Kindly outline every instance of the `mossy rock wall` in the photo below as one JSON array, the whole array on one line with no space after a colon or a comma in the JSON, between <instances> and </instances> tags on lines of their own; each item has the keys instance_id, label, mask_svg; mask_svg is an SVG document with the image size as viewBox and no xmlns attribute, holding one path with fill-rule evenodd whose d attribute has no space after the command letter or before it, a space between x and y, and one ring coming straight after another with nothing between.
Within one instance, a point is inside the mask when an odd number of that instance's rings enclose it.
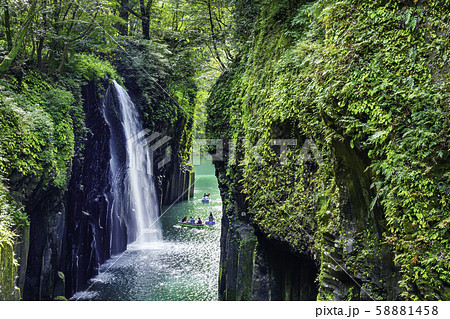
<instances>
[{"instance_id":1,"label":"mossy rock wall","mask_svg":"<svg viewBox=\"0 0 450 319\"><path fill-rule=\"evenodd\" d=\"M12 244L8 242L0 242L0 301L12 301L20 299L20 289L16 286L17 270L17 265L15 264L14 253L14 248Z\"/></svg>"},{"instance_id":2,"label":"mossy rock wall","mask_svg":"<svg viewBox=\"0 0 450 319\"><path fill-rule=\"evenodd\" d=\"M253 232L253 228L250 226L238 221L227 221L228 228L222 227L222 239L223 244L222 249L222 256L219 275L220 297L223 300L252 300L252 288L253 266L255 252L256 242L256 237ZM225 224L222 218L222 225Z\"/></svg>"},{"instance_id":3,"label":"mossy rock wall","mask_svg":"<svg viewBox=\"0 0 450 319\"><path fill-rule=\"evenodd\" d=\"M447 66L450 25L450 8L445 1L294 1L251 1L255 14L241 16L252 29L245 32L244 45L238 58L220 78L212 90L208 103L207 135L211 138L222 138L225 144L223 159L215 161L225 212L230 220L238 219L252 226L262 239L277 242L296 257L307 256L317 267L317 300L425 300L448 299L450 288L448 244L450 233L448 195L450 190L449 161L449 79ZM223 260L234 259L229 254L239 254L222 243ZM259 278L264 269L253 266L253 275ZM286 280L295 285L299 280L291 276ZM259 290L274 291L269 284ZM267 249L262 245L257 250L266 253Z\"/></svg>"},{"instance_id":4,"label":"mossy rock wall","mask_svg":"<svg viewBox=\"0 0 450 319\"><path fill-rule=\"evenodd\" d=\"M28 225L21 228L19 236L15 243L15 256L17 260L18 264L18 272L17 285L21 292L25 291L24 290L25 280L27 267L28 263L28 258L30 242L30 226Z\"/></svg>"},{"instance_id":5,"label":"mossy rock wall","mask_svg":"<svg viewBox=\"0 0 450 319\"><path fill-rule=\"evenodd\" d=\"M224 171L223 162L215 162L216 172L223 201L223 215L221 223L221 252L219 278L219 299L228 301L243 300L315 300L317 295L317 286L315 282L318 272L318 266L310 254L297 252L288 243L275 240L267 240L267 235L262 232L250 222L243 195L232 185L236 185Z\"/></svg>"}]
</instances>

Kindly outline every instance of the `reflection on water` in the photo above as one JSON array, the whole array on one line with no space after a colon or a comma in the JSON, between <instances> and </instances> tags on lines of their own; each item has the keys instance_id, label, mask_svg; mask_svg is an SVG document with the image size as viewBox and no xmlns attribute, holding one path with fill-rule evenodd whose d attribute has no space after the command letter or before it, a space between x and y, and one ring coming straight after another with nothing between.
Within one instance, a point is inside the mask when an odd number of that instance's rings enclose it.
<instances>
[{"instance_id":1,"label":"reflection on water","mask_svg":"<svg viewBox=\"0 0 450 319\"><path fill-rule=\"evenodd\" d=\"M163 208L161 218L163 241L134 244L129 245L127 251L108 260L100 269L101 273L90 281L91 286L87 291L79 292L73 296L71 300L217 300L218 283L220 223L212 228L198 229L179 227L176 222L184 216L205 219L211 211L218 222L221 217L221 203L216 181L211 164L205 164L196 168L196 181L194 198L169 208ZM211 200L209 204L202 204L201 199L204 192L211 192ZM211 175L200 175L207 173Z\"/></svg>"}]
</instances>

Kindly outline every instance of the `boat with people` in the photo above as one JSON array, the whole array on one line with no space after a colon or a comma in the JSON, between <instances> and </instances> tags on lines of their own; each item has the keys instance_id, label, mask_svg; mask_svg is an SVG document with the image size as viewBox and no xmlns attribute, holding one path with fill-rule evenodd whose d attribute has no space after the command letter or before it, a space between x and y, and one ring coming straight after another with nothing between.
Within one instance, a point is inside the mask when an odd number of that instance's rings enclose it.
<instances>
[{"instance_id":1,"label":"boat with people","mask_svg":"<svg viewBox=\"0 0 450 319\"><path fill-rule=\"evenodd\" d=\"M204 193L204 195L202 199L201 198L202 203L206 203L205 204L209 203L210 199L210 193Z\"/></svg>"},{"instance_id":2,"label":"boat with people","mask_svg":"<svg viewBox=\"0 0 450 319\"><path fill-rule=\"evenodd\" d=\"M184 223L180 221L179 220L178 225L179 225L183 227L196 228L203 228L208 227L204 224L196 224Z\"/></svg>"},{"instance_id":3,"label":"boat with people","mask_svg":"<svg viewBox=\"0 0 450 319\"><path fill-rule=\"evenodd\" d=\"M216 222L215 223L215 218L213 216L212 211L209 216L207 218L205 224L209 226L214 226Z\"/></svg>"},{"instance_id":4,"label":"boat with people","mask_svg":"<svg viewBox=\"0 0 450 319\"><path fill-rule=\"evenodd\" d=\"M200 217L199 217L197 221L192 217L188 218L190 219L188 220L187 216L183 216L185 217L180 221L179 220L178 224L183 227L198 228L203 228L206 226L202 221Z\"/></svg>"},{"instance_id":5,"label":"boat with people","mask_svg":"<svg viewBox=\"0 0 450 319\"><path fill-rule=\"evenodd\" d=\"M206 218L206 222L204 224L200 217L196 222L193 217L189 217L189 221L186 215L182 220L178 221L178 225L183 227L198 228L204 228L208 226L210 227L215 226L216 222L211 212L210 215Z\"/></svg>"}]
</instances>

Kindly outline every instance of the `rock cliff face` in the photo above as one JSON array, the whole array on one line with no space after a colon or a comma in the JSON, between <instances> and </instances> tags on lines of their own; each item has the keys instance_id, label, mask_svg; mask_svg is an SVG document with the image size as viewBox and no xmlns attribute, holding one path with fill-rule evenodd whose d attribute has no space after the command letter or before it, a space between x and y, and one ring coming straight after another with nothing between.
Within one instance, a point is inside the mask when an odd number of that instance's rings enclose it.
<instances>
[{"instance_id":1,"label":"rock cliff face","mask_svg":"<svg viewBox=\"0 0 450 319\"><path fill-rule=\"evenodd\" d=\"M225 175L223 162L216 162L216 174L218 178L223 202L223 217L221 223L221 251L219 281L219 299L225 300L316 300L318 288L315 282L318 275L318 267L319 263L310 252L297 249L287 242L279 240L267 238L267 234L262 232L255 224L251 222L248 214L245 199L238 190L228 187L237 181L229 179Z\"/></svg>"},{"instance_id":2,"label":"rock cliff face","mask_svg":"<svg viewBox=\"0 0 450 319\"><path fill-rule=\"evenodd\" d=\"M19 265L18 266L16 286L20 289L21 294L24 290L25 282L27 267L29 250L30 242L30 226L28 225L20 229L18 233L19 239L21 240L15 243L15 249L14 253Z\"/></svg>"},{"instance_id":3,"label":"rock cliff face","mask_svg":"<svg viewBox=\"0 0 450 319\"><path fill-rule=\"evenodd\" d=\"M162 181L161 190L162 195L161 199L162 205L171 205L188 199L194 197L194 191L195 171L183 170L178 166L175 166L169 178L167 178Z\"/></svg>"},{"instance_id":4,"label":"rock cliff face","mask_svg":"<svg viewBox=\"0 0 450 319\"><path fill-rule=\"evenodd\" d=\"M446 115L433 124L423 121L436 100L438 114L448 114L448 103L438 97L449 96L447 88L430 79L443 66L429 48L439 52L442 30L427 22L440 17L438 6L423 1L374 2L336 1L279 1L239 2L245 9L238 21L248 29L240 30L242 47L240 55L213 87L207 106L209 114L207 133L209 137L224 140L223 157L218 156L214 162L224 204L223 211L221 247L220 298L226 300L322 299L331 300L347 300L446 299L450 291L448 268L444 263L448 231L448 207L441 199L448 186L448 174L444 173L447 139L441 133ZM443 154L439 160L426 151L425 135L441 140L432 144L433 152ZM407 63L413 63L404 78L418 79L413 86L402 85L401 75ZM415 52L424 67L419 70L407 52ZM422 45L430 33L438 39L428 47ZM425 98L424 104L413 97L419 86ZM409 26L412 16L416 17L414 27ZM430 192L417 193L420 187ZM418 134L417 127L427 134ZM403 42L403 51L397 48ZM382 82L388 86L378 86Z\"/></svg>"},{"instance_id":5,"label":"rock cliff face","mask_svg":"<svg viewBox=\"0 0 450 319\"><path fill-rule=\"evenodd\" d=\"M62 268L62 245L65 234L66 224L66 209L64 203L64 192L59 189L48 189L44 191L36 191L31 198L26 206L26 210L30 217L30 243L23 297L26 300L50 300L59 295L63 295L64 290L55 291L58 281L62 279L58 277L58 273Z\"/></svg>"},{"instance_id":6,"label":"rock cliff face","mask_svg":"<svg viewBox=\"0 0 450 319\"><path fill-rule=\"evenodd\" d=\"M389 248L378 241L382 236L382 215L377 215L377 211L368 216L371 192L369 180L363 160L352 150L340 144L330 156L335 156L335 175L340 187L338 199L341 213L339 225L341 232L326 231L322 234L323 240L319 245L326 252L320 257L313 245L315 233L301 228L301 242L296 244L283 238L279 234L263 231L248 213L248 208L241 190L226 185L239 185L240 175L226 175L224 162L215 162L218 180L226 183L219 183L224 203L222 225L219 295L222 300L314 300L318 298L338 300L354 299L359 300L370 300L373 294L385 300L399 299L400 291L397 283L401 278L393 263L393 255ZM371 249L371 254L362 259L360 252ZM345 243L344 252L335 249L343 242ZM352 265L349 261L357 259L357 263ZM319 210L328 209L325 203ZM306 183L313 183L312 176ZM370 233L373 237L363 237Z\"/></svg>"},{"instance_id":7,"label":"rock cliff face","mask_svg":"<svg viewBox=\"0 0 450 319\"><path fill-rule=\"evenodd\" d=\"M109 162L111 157L110 152L110 130L104 116L101 99L97 92L97 88L92 84L84 88L84 109L86 116L85 125L88 132L82 153L75 157L73 165L73 172L66 198L68 227L65 246L66 250L66 295L70 296L77 291L86 287L88 279L97 274L99 265L111 256L110 238L111 234L110 226L111 222L108 212L108 201L110 194L110 175ZM121 246L116 248L124 250L126 246L126 237Z\"/></svg>"},{"instance_id":8,"label":"rock cliff face","mask_svg":"<svg viewBox=\"0 0 450 319\"><path fill-rule=\"evenodd\" d=\"M106 197L108 193L109 131L103 117L98 89L93 83L83 88L84 110L86 117L85 126L89 132L86 138L85 144L76 155L73 161L72 176L67 192L61 189L49 189L44 192L40 186L27 201L26 211L29 215L31 227L30 236L30 247L23 296L24 300L51 300L58 296L71 296L73 292L84 287L88 279L97 273L98 265L110 256L106 202Z\"/></svg>"}]
</instances>

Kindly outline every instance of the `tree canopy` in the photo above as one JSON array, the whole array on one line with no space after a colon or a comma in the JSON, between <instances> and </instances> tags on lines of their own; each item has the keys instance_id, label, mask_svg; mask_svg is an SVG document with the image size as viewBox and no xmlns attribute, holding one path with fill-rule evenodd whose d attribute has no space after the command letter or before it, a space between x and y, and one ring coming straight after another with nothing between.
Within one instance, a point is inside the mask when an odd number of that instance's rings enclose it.
<instances>
[{"instance_id":1,"label":"tree canopy","mask_svg":"<svg viewBox=\"0 0 450 319\"><path fill-rule=\"evenodd\" d=\"M196 1L174 0L141 0L137 1L127 0L82 0L78 1L24 0L3 0L0 9L2 17L0 24L0 72L5 72L11 68L29 67L59 74L78 52L87 52L105 56L118 48L124 48L123 41L132 38L155 41L166 44L174 54L188 50L194 52L199 61L212 61L208 67L224 70L236 54L231 37L231 24L234 7L232 3L221 0L202 0Z\"/></svg>"}]
</instances>

